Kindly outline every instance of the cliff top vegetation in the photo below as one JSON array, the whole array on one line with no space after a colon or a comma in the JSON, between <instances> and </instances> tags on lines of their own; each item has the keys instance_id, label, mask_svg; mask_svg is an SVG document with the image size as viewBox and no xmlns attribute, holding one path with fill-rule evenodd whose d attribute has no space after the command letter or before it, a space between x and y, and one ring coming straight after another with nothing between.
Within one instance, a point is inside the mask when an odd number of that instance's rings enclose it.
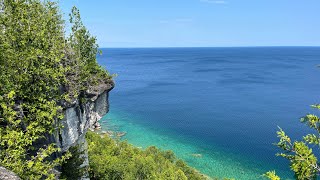
<instances>
[{"instance_id":1,"label":"cliff top vegetation","mask_svg":"<svg viewBox=\"0 0 320 180\"><path fill-rule=\"evenodd\" d=\"M12 170L24 179L39 179L44 178L55 179L55 167L70 156L70 153L57 159L53 156L61 151L55 144L43 144L49 135L59 131L59 121L63 118L62 111L62 104L71 102L75 99L79 99L86 91L100 83L112 83L112 78L106 70L98 65L96 58L99 49L95 38L90 34L81 21L80 14L77 8L73 8L70 14L71 32L68 36L65 32L65 24L56 1L29 0L0 0L0 126L0 165Z\"/></svg>"}]
</instances>

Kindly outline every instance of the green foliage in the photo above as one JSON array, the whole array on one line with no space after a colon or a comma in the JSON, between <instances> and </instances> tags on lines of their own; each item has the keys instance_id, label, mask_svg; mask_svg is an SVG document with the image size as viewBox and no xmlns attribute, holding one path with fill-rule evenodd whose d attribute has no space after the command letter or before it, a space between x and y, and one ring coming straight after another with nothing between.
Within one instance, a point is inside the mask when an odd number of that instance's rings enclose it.
<instances>
[{"instance_id":1,"label":"green foliage","mask_svg":"<svg viewBox=\"0 0 320 180\"><path fill-rule=\"evenodd\" d=\"M320 169L316 155L313 152L313 148L319 149L320 143L320 120L318 116L313 114L309 114L302 118L301 117L301 122L305 124L312 129L315 133L308 134L300 141L294 141L293 143L289 136L280 128L277 133L280 140L276 145L284 151L276 155L286 158L290 161L290 166L291 170L295 173L295 178L299 180L312 179L317 179L319 172L320 174ZM280 178L276 175L274 171L272 172L267 172L264 176L272 180L279 180ZM320 105L313 105L312 107L316 109L320 109Z\"/></svg>"},{"instance_id":2,"label":"green foliage","mask_svg":"<svg viewBox=\"0 0 320 180\"><path fill-rule=\"evenodd\" d=\"M57 3L47 0L0 0L0 124L0 165L5 167L15 172L23 179L55 179L54 168L70 157L70 152L60 158L54 159L53 155L60 153L60 149L53 144L44 143L51 134L59 131L59 120L63 119L62 108L58 104L72 98L78 98L79 90L86 91L91 82L102 82L106 79L110 80L109 74L98 65L95 58L97 51L96 39L92 38L81 22L79 12L73 9L74 18L71 38L65 38L64 24ZM71 69L77 69L73 75ZM77 86L79 80L81 87Z\"/></svg>"},{"instance_id":3,"label":"green foliage","mask_svg":"<svg viewBox=\"0 0 320 180\"><path fill-rule=\"evenodd\" d=\"M51 133L55 131L54 122L62 118L61 113L61 107L58 106L55 99L60 99L60 95L58 92L59 87L63 81L64 73L62 68L59 64L64 55L63 53L64 45L63 22L59 13L56 3L46 1L42 2L35 0L1 0L0 27L0 85L0 122L1 126L0 131L0 136L1 140L0 147L0 164L12 170L23 178L38 179L45 177L49 179L53 179L54 175L52 171L53 167L57 166L63 159L58 159L54 161L50 160L51 154L61 151L52 144L35 149L34 143L38 141L43 141L45 133Z\"/></svg>"},{"instance_id":4,"label":"green foliage","mask_svg":"<svg viewBox=\"0 0 320 180\"><path fill-rule=\"evenodd\" d=\"M87 138L89 149L90 177L91 179L132 180L130 179L147 180L184 180L191 179L189 180L206 179L204 176L188 166L182 161L176 158L172 151L161 151L153 146L143 150L134 147L126 142L116 141L107 136L102 137L92 132L87 132Z\"/></svg>"},{"instance_id":5,"label":"green foliage","mask_svg":"<svg viewBox=\"0 0 320 180\"><path fill-rule=\"evenodd\" d=\"M263 176L269 178L271 180L280 180L280 177L276 175L276 172L274 171L270 171L263 175Z\"/></svg>"}]
</instances>

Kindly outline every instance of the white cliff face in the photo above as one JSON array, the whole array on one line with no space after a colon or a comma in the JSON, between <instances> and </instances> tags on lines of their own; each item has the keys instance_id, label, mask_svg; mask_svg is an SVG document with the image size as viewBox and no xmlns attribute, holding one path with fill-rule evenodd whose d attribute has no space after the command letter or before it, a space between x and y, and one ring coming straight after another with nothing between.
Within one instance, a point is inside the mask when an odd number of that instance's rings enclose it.
<instances>
[{"instance_id":1,"label":"white cliff face","mask_svg":"<svg viewBox=\"0 0 320 180\"><path fill-rule=\"evenodd\" d=\"M108 95L110 88L93 98L87 100L84 104L76 103L72 106L66 109L64 118L60 123L64 126L61 130L59 140L58 140L63 152L68 150L72 146L79 144L79 141L83 142L85 134L88 130L92 130L100 128L99 120L109 111Z\"/></svg>"},{"instance_id":2,"label":"white cliff face","mask_svg":"<svg viewBox=\"0 0 320 180\"><path fill-rule=\"evenodd\" d=\"M66 152L70 147L75 146L81 147L79 149L85 153L81 156L84 158L84 162L80 167L88 166L89 162L87 150L87 143L85 137L85 135L88 130L92 130L99 129L100 125L98 121L109 111L109 106L108 97L109 91L113 89L114 85L113 82L109 84L102 84L96 87L91 91L87 91L84 95L85 102L81 103L78 99L73 103L65 106L64 115L64 119L60 122L63 127L60 131L60 133L57 132L54 138L54 140L59 147L61 148L62 152ZM85 177L81 178L83 180L88 180L88 174L86 174Z\"/></svg>"},{"instance_id":3,"label":"white cliff face","mask_svg":"<svg viewBox=\"0 0 320 180\"><path fill-rule=\"evenodd\" d=\"M62 141L62 147L64 147L63 151L67 149L78 140L79 136L80 129L79 126L80 123L79 118L76 111L77 111L77 108L74 107L66 109L64 118L62 121L63 128L61 133Z\"/></svg>"}]
</instances>

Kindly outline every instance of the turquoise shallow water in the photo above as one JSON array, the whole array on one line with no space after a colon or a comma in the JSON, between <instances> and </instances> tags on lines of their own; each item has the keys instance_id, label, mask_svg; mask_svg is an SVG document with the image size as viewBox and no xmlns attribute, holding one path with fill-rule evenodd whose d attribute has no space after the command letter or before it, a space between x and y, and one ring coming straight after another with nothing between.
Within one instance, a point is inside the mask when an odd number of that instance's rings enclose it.
<instances>
[{"instance_id":1,"label":"turquoise shallow water","mask_svg":"<svg viewBox=\"0 0 320 180\"><path fill-rule=\"evenodd\" d=\"M120 49L102 49L103 55L98 57L98 62L112 73L116 73L120 76L115 78L116 87L110 92L110 113L105 118L104 128L112 128L127 132L125 138L134 145L143 147L155 145L165 149L172 149L181 158L204 173L214 177L233 177L237 179L262 179L260 175L269 170L275 170L283 177L292 177L287 160L274 156L280 150L272 144L278 141L276 134L277 126L282 127L293 139L300 138L308 132L308 128L299 122L299 118L307 113L312 112L310 105L320 102L320 71L317 66L320 61L320 47L261 47L249 48L152 48ZM202 154L201 158L192 157L192 154Z\"/></svg>"},{"instance_id":2,"label":"turquoise shallow water","mask_svg":"<svg viewBox=\"0 0 320 180\"><path fill-rule=\"evenodd\" d=\"M151 146L156 146L163 150L171 150L180 158L187 162L190 166L194 167L210 177L215 178L215 177L222 178L226 177L231 178L235 178L241 180L249 180L262 179L261 175L268 170L272 170L275 166L268 165L261 162L257 162L249 157L239 156L231 153L226 149L211 146L209 147L196 145L195 140L190 139L183 136L173 135L166 131L140 125L137 122L134 115L112 109L101 121L103 130L107 130L126 133L127 134L120 139L125 140L139 148L145 148ZM276 171L285 179L289 179L291 174L286 171Z\"/></svg>"}]
</instances>

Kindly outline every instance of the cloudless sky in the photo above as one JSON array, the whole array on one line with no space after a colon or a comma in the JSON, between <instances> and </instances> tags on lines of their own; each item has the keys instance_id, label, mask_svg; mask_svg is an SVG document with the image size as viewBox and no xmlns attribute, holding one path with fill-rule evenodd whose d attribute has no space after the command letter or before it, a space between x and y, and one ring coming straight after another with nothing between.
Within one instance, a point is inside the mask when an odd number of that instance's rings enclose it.
<instances>
[{"instance_id":1,"label":"cloudless sky","mask_svg":"<svg viewBox=\"0 0 320 180\"><path fill-rule=\"evenodd\" d=\"M320 46L320 0L205 0L60 0L60 4L66 19L73 5L76 5L80 10L83 21L92 34L97 36L100 47L213 47L236 46Z\"/></svg>"}]
</instances>

